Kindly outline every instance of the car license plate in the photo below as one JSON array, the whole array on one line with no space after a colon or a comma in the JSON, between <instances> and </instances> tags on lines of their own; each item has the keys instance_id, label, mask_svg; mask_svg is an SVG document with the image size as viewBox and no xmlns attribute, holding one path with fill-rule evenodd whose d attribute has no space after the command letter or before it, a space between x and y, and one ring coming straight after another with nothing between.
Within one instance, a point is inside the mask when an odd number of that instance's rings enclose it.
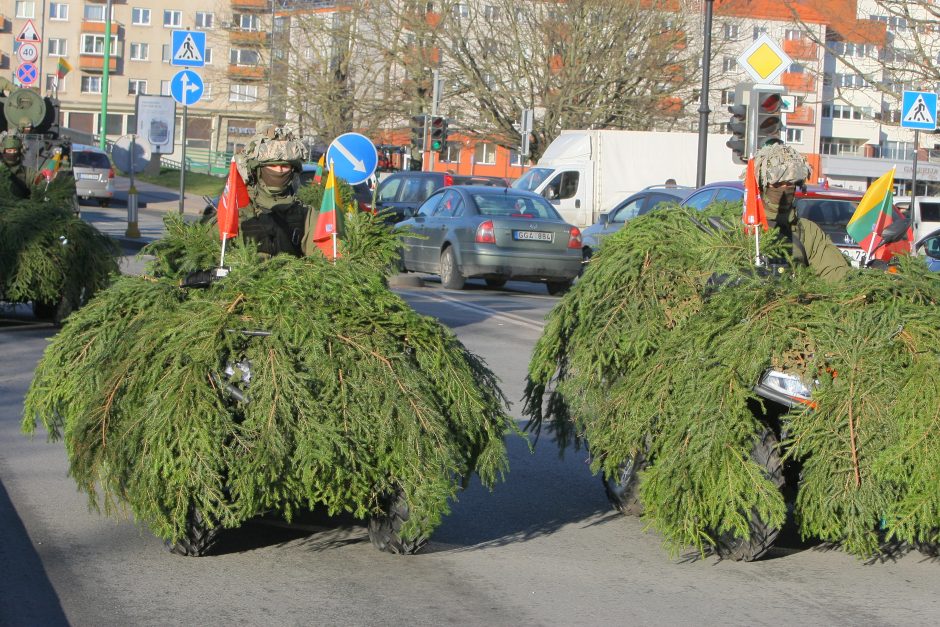
<instances>
[{"instance_id":1,"label":"car license plate","mask_svg":"<svg viewBox=\"0 0 940 627\"><path fill-rule=\"evenodd\" d=\"M853 267L859 267L861 260L865 255L865 251L860 248L841 248L840 250L850 261Z\"/></svg>"},{"instance_id":2,"label":"car license plate","mask_svg":"<svg viewBox=\"0 0 940 627\"><path fill-rule=\"evenodd\" d=\"M83 180L98 180L100 175L94 174L83 173L79 175L79 178Z\"/></svg>"},{"instance_id":3,"label":"car license plate","mask_svg":"<svg viewBox=\"0 0 940 627\"><path fill-rule=\"evenodd\" d=\"M551 232L527 231L513 231L513 239L520 241L536 241L553 242L554 234Z\"/></svg>"}]
</instances>

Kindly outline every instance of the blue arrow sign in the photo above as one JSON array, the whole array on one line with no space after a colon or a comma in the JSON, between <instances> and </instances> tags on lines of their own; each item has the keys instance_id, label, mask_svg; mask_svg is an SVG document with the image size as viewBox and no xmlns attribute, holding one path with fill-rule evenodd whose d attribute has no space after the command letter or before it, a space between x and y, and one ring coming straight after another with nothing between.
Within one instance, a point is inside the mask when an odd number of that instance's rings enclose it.
<instances>
[{"instance_id":1,"label":"blue arrow sign","mask_svg":"<svg viewBox=\"0 0 940 627\"><path fill-rule=\"evenodd\" d=\"M206 33L201 31L173 30L171 49L172 53L171 64L175 66L200 67L205 66L206 44Z\"/></svg>"},{"instance_id":2,"label":"blue arrow sign","mask_svg":"<svg viewBox=\"0 0 940 627\"><path fill-rule=\"evenodd\" d=\"M195 72L191 70L181 70L175 74L170 84L170 91L174 100L184 106L189 106L194 104L200 100L204 91L204 86L202 78Z\"/></svg>"},{"instance_id":3,"label":"blue arrow sign","mask_svg":"<svg viewBox=\"0 0 940 627\"><path fill-rule=\"evenodd\" d=\"M330 145L327 151L327 165L332 168L335 176L343 179L351 185L366 181L374 172L377 166L378 158L376 147L366 136L356 133L346 133L336 138Z\"/></svg>"},{"instance_id":4,"label":"blue arrow sign","mask_svg":"<svg viewBox=\"0 0 940 627\"><path fill-rule=\"evenodd\" d=\"M938 97L936 93L932 92L903 91L901 127L932 131L937 129Z\"/></svg>"},{"instance_id":5,"label":"blue arrow sign","mask_svg":"<svg viewBox=\"0 0 940 627\"><path fill-rule=\"evenodd\" d=\"M18 66L16 72L17 80L23 85L31 85L36 82L38 75L38 71L36 65L32 63L24 62Z\"/></svg>"}]
</instances>

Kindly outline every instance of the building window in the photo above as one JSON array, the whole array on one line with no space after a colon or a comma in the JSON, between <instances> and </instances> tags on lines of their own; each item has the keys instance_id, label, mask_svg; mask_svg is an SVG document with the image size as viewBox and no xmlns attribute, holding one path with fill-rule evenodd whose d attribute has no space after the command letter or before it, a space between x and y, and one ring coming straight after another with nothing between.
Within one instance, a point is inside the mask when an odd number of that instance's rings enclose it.
<instances>
[{"instance_id":1,"label":"building window","mask_svg":"<svg viewBox=\"0 0 940 627\"><path fill-rule=\"evenodd\" d=\"M35 2L32 0L17 0L15 4L15 17L19 19L31 19L35 17Z\"/></svg>"},{"instance_id":2,"label":"building window","mask_svg":"<svg viewBox=\"0 0 940 627\"><path fill-rule=\"evenodd\" d=\"M792 41L801 41L804 37L803 31L796 29L787 29L785 32L785 39Z\"/></svg>"},{"instance_id":3,"label":"building window","mask_svg":"<svg viewBox=\"0 0 940 627\"><path fill-rule=\"evenodd\" d=\"M729 24L727 23L723 25L723 38L726 40L736 40L738 37L738 24Z\"/></svg>"},{"instance_id":4,"label":"building window","mask_svg":"<svg viewBox=\"0 0 940 627\"><path fill-rule=\"evenodd\" d=\"M737 62L735 58L728 56L724 56L722 62L722 71L726 73L736 71L737 67Z\"/></svg>"},{"instance_id":5,"label":"building window","mask_svg":"<svg viewBox=\"0 0 940 627\"><path fill-rule=\"evenodd\" d=\"M182 24L182 11L164 10L163 23L164 27L174 27L179 28Z\"/></svg>"},{"instance_id":6,"label":"building window","mask_svg":"<svg viewBox=\"0 0 940 627\"><path fill-rule=\"evenodd\" d=\"M234 84L230 86L229 100L232 102L256 102L258 95L258 87L254 85Z\"/></svg>"},{"instance_id":7,"label":"building window","mask_svg":"<svg viewBox=\"0 0 940 627\"><path fill-rule=\"evenodd\" d=\"M757 40L761 35L768 34L767 27L761 26L753 26L752 39Z\"/></svg>"},{"instance_id":8,"label":"building window","mask_svg":"<svg viewBox=\"0 0 940 627\"><path fill-rule=\"evenodd\" d=\"M901 161L905 161L913 159L914 153L914 146L913 142L885 141L882 150L882 158L887 159L891 159Z\"/></svg>"},{"instance_id":9,"label":"building window","mask_svg":"<svg viewBox=\"0 0 940 627\"><path fill-rule=\"evenodd\" d=\"M45 74L45 86L46 92L56 92L60 93L66 91L66 80L64 76L60 81L55 74Z\"/></svg>"},{"instance_id":10,"label":"building window","mask_svg":"<svg viewBox=\"0 0 940 627\"><path fill-rule=\"evenodd\" d=\"M50 3L49 8L49 19L54 21L59 20L63 21L68 19L69 5L62 3Z\"/></svg>"},{"instance_id":11,"label":"building window","mask_svg":"<svg viewBox=\"0 0 940 627\"><path fill-rule=\"evenodd\" d=\"M142 25L146 26L151 24L151 10L148 8L133 7L132 10L132 25Z\"/></svg>"},{"instance_id":12,"label":"building window","mask_svg":"<svg viewBox=\"0 0 940 627\"><path fill-rule=\"evenodd\" d=\"M735 105L735 89L724 89L721 93L721 105Z\"/></svg>"},{"instance_id":13,"label":"building window","mask_svg":"<svg viewBox=\"0 0 940 627\"><path fill-rule=\"evenodd\" d=\"M170 44L162 44L162 55L161 60L165 63L170 63L172 55L171 46Z\"/></svg>"},{"instance_id":14,"label":"building window","mask_svg":"<svg viewBox=\"0 0 940 627\"><path fill-rule=\"evenodd\" d=\"M105 22L105 15L106 5L102 4L85 4L84 8L83 17L84 21ZM112 20L113 18L113 7L112 9Z\"/></svg>"},{"instance_id":15,"label":"building window","mask_svg":"<svg viewBox=\"0 0 940 627\"><path fill-rule=\"evenodd\" d=\"M461 156L461 142L447 142L444 151L440 153L440 161L443 163L459 163Z\"/></svg>"},{"instance_id":16,"label":"building window","mask_svg":"<svg viewBox=\"0 0 940 627\"><path fill-rule=\"evenodd\" d=\"M205 49L204 60L204 64L207 65L211 65L213 56L212 53L212 48L207 48Z\"/></svg>"},{"instance_id":17,"label":"building window","mask_svg":"<svg viewBox=\"0 0 940 627\"><path fill-rule=\"evenodd\" d=\"M81 93L97 94L101 94L101 82L102 78L99 76L81 76Z\"/></svg>"},{"instance_id":18,"label":"building window","mask_svg":"<svg viewBox=\"0 0 940 627\"><path fill-rule=\"evenodd\" d=\"M786 128L786 143L791 144L803 144L803 129L791 128Z\"/></svg>"},{"instance_id":19,"label":"building window","mask_svg":"<svg viewBox=\"0 0 940 627\"><path fill-rule=\"evenodd\" d=\"M476 164L489 165L494 165L496 161L496 144L481 142L475 145L474 152L474 160Z\"/></svg>"},{"instance_id":20,"label":"building window","mask_svg":"<svg viewBox=\"0 0 940 627\"><path fill-rule=\"evenodd\" d=\"M81 54L90 55L104 55L104 35L82 34L82 41ZM117 56L117 36L112 36L110 50L110 55Z\"/></svg>"},{"instance_id":21,"label":"building window","mask_svg":"<svg viewBox=\"0 0 940 627\"><path fill-rule=\"evenodd\" d=\"M210 29L214 27L214 13L208 12L196 12L195 17L195 27L201 29Z\"/></svg>"},{"instance_id":22,"label":"building window","mask_svg":"<svg viewBox=\"0 0 940 627\"><path fill-rule=\"evenodd\" d=\"M135 61L146 61L149 57L149 43L132 43L130 45L130 60Z\"/></svg>"},{"instance_id":23,"label":"building window","mask_svg":"<svg viewBox=\"0 0 940 627\"><path fill-rule=\"evenodd\" d=\"M470 14L469 6L467 4L459 3L453 6L453 13L454 17L459 18L468 18Z\"/></svg>"},{"instance_id":24,"label":"building window","mask_svg":"<svg viewBox=\"0 0 940 627\"><path fill-rule=\"evenodd\" d=\"M170 81L166 80L161 80L160 89L160 95L167 96L171 95L170 88Z\"/></svg>"},{"instance_id":25,"label":"building window","mask_svg":"<svg viewBox=\"0 0 940 627\"><path fill-rule=\"evenodd\" d=\"M230 51L230 64L234 65L249 66L258 65L260 58L258 50L232 48Z\"/></svg>"},{"instance_id":26,"label":"building window","mask_svg":"<svg viewBox=\"0 0 940 627\"><path fill-rule=\"evenodd\" d=\"M143 94L147 94L147 81L140 79L129 79L128 84L128 95Z\"/></svg>"},{"instance_id":27,"label":"building window","mask_svg":"<svg viewBox=\"0 0 940 627\"><path fill-rule=\"evenodd\" d=\"M237 28L241 30L254 31L260 30L260 19L258 16L250 14L237 14L233 14L233 22Z\"/></svg>"},{"instance_id":28,"label":"building window","mask_svg":"<svg viewBox=\"0 0 940 627\"><path fill-rule=\"evenodd\" d=\"M50 38L47 43L48 49L48 55L53 57L66 56L67 54L67 40L63 38Z\"/></svg>"},{"instance_id":29,"label":"building window","mask_svg":"<svg viewBox=\"0 0 940 627\"><path fill-rule=\"evenodd\" d=\"M486 5L484 8L484 16L486 20L491 21L498 21L500 18L500 9L498 6L490 5Z\"/></svg>"}]
</instances>

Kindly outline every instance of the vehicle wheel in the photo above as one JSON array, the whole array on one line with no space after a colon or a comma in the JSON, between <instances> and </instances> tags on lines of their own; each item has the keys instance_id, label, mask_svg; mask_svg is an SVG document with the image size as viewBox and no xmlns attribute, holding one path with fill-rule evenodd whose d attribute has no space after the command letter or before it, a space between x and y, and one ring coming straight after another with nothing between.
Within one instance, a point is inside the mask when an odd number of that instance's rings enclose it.
<instances>
[{"instance_id":1,"label":"vehicle wheel","mask_svg":"<svg viewBox=\"0 0 940 627\"><path fill-rule=\"evenodd\" d=\"M715 552L724 559L740 561L753 561L764 555L773 545L781 529L770 526L758 517L757 513L752 511L749 524L750 538L746 540L735 536L730 532L723 534L716 539ZM763 432L755 442L751 454L752 459L765 469L765 475L778 489L783 490L785 483L783 465L778 448L778 440L770 429Z\"/></svg>"},{"instance_id":2,"label":"vehicle wheel","mask_svg":"<svg viewBox=\"0 0 940 627\"><path fill-rule=\"evenodd\" d=\"M106 199L99 199L98 202L99 206L103 208L106 208L110 206L110 200Z\"/></svg>"},{"instance_id":3,"label":"vehicle wheel","mask_svg":"<svg viewBox=\"0 0 940 627\"><path fill-rule=\"evenodd\" d=\"M639 498L639 487L638 472L644 469L648 464L643 454L638 454L628 458L617 467L616 474L612 477L601 475L607 497L613 507L626 515L639 516L643 514L644 508Z\"/></svg>"},{"instance_id":4,"label":"vehicle wheel","mask_svg":"<svg viewBox=\"0 0 940 627\"><path fill-rule=\"evenodd\" d=\"M61 297L58 302L32 301L32 307L33 313L37 320L49 322L59 325L68 315L72 311L72 307L65 297Z\"/></svg>"},{"instance_id":5,"label":"vehicle wheel","mask_svg":"<svg viewBox=\"0 0 940 627\"><path fill-rule=\"evenodd\" d=\"M174 554L193 557L200 557L206 554L216 543L220 527L209 528L198 510L191 509L187 522L186 534L174 543L167 541L165 543L169 551Z\"/></svg>"},{"instance_id":6,"label":"vehicle wheel","mask_svg":"<svg viewBox=\"0 0 940 627\"><path fill-rule=\"evenodd\" d=\"M457 265L454 253L452 247L446 247L441 255L440 264L440 274L443 287L448 289L459 290L463 288L465 283L465 278L461 273Z\"/></svg>"},{"instance_id":7,"label":"vehicle wheel","mask_svg":"<svg viewBox=\"0 0 940 627\"><path fill-rule=\"evenodd\" d=\"M487 286L494 289L502 288L506 284L507 280L506 278L486 278L485 281Z\"/></svg>"},{"instance_id":8,"label":"vehicle wheel","mask_svg":"<svg viewBox=\"0 0 940 627\"><path fill-rule=\"evenodd\" d=\"M571 288L573 281L569 280L563 281L548 281L546 284L547 290L550 295L558 295L563 294Z\"/></svg>"},{"instance_id":9,"label":"vehicle wheel","mask_svg":"<svg viewBox=\"0 0 940 627\"><path fill-rule=\"evenodd\" d=\"M409 508L403 494L399 491L380 499L383 513L370 518L368 525L368 533L370 540L375 547L382 551L394 554L407 555L415 554L423 548L427 542L427 538L421 537L410 539L401 537L401 528L409 519Z\"/></svg>"}]
</instances>

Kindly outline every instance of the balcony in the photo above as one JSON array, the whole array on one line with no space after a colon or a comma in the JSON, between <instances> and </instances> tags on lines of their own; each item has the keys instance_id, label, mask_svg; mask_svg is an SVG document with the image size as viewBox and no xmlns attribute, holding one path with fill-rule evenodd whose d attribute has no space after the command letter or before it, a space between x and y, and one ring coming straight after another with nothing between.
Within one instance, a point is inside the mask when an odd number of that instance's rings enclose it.
<instances>
[{"instance_id":1,"label":"balcony","mask_svg":"<svg viewBox=\"0 0 940 627\"><path fill-rule=\"evenodd\" d=\"M106 22L83 20L81 26L81 32L84 34L104 34L106 31ZM120 29L123 29L123 24L112 19L111 26L111 32L112 36L117 36Z\"/></svg>"},{"instance_id":2,"label":"balcony","mask_svg":"<svg viewBox=\"0 0 940 627\"><path fill-rule=\"evenodd\" d=\"M554 54L549 57L549 68L552 73L559 73L564 66L563 56L558 54Z\"/></svg>"},{"instance_id":3,"label":"balcony","mask_svg":"<svg viewBox=\"0 0 940 627\"><path fill-rule=\"evenodd\" d=\"M442 17L440 13L430 11L425 14L425 20L428 26L435 28L440 24Z\"/></svg>"},{"instance_id":4,"label":"balcony","mask_svg":"<svg viewBox=\"0 0 940 627\"><path fill-rule=\"evenodd\" d=\"M80 70L87 72L99 73L103 72L104 64L104 59L103 55L89 55L83 54L79 56L79 62L78 66ZM109 60L109 73L114 73L117 69L118 58L112 55Z\"/></svg>"},{"instance_id":5,"label":"balcony","mask_svg":"<svg viewBox=\"0 0 940 627\"><path fill-rule=\"evenodd\" d=\"M781 77L781 85L789 92L793 91L814 93L816 89L816 78L812 74L791 72L784 72Z\"/></svg>"},{"instance_id":6,"label":"balcony","mask_svg":"<svg viewBox=\"0 0 940 627\"><path fill-rule=\"evenodd\" d=\"M232 30L230 33L230 45L242 47L246 46L261 46L265 47L270 45L270 33L265 31Z\"/></svg>"},{"instance_id":7,"label":"balcony","mask_svg":"<svg viewBox=\"0 0 940 627\"><path fill-rule=\"evenodd\" d=\"M270 0L231 0L231 6L233 10L244 11L246 10L251 11L269 11L271 4Z\"/></svg>"},{"instance_id":8,"label":"balcony","mask_svg":"<svg viewBox=\"0 0 940 627\"><path fill-rule=\"evenodd\" d=\"M817 44L811 41L801 39L797 40L785 40L783 43L783 51L788 55L795 60L816 60L818 57Z\"/></svg>"},{"instance_id":9,"label":"balcony","mask_svg":"<svg viewBox=\"0 0 940 627\"><path fill-rule=\"evenodd\" d=\"M811 106L797 106L792 113L787 113L786 121L787 125L796 125L813 126L815 117L814 110Z\"/></svg>"},{"instance_id":10,"label":"balcony","mask_svg":"<svg viewBox=\"0 0 940 627\"><path fill-rule=\"evenodd\" d=\"M228 77L233 80L250 81L266 79L267 69L265 66L253 65L245 65L247 66L229 64L228 69Z\"/></svg>"}]
</instances>

